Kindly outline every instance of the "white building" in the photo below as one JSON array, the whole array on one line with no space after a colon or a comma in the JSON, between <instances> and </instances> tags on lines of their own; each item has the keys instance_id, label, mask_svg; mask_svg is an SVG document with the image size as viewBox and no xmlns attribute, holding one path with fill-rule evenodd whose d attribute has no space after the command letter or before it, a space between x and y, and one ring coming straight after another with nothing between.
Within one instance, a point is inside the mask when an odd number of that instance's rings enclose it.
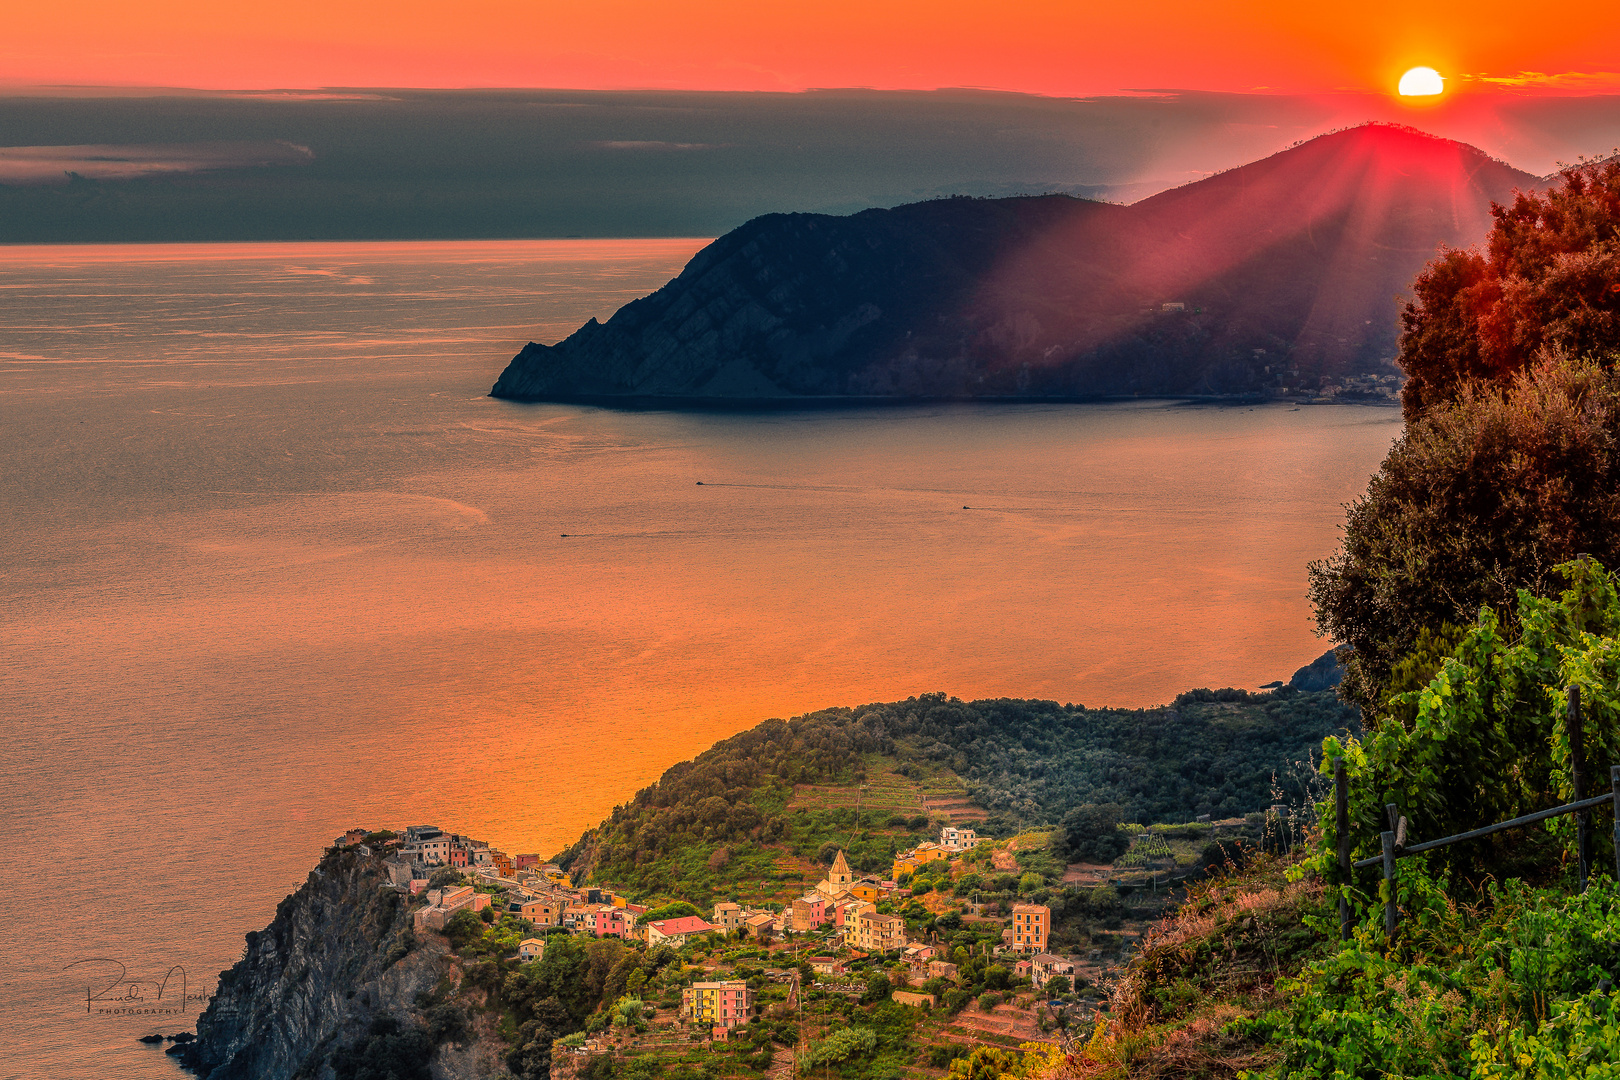
<instances>
[{"instance_id":1,"label":"white building","mask_svg":"<svg viewBox=\"0 0 1620 1080\"><path fill-rule=\"evenodd\" d=\"M1072 962L1056 955L1042 952L1031 957L1031 978L1035 989L1044 988L1053 977L1061 975L1073 979L1075 968Z\"/></svg>"},{"instance_id":2,"label":"white building","mask_svg":"<svg viewBox=\"0 0 1620 1080\"><path fill-rule=\"evenodd\" d=\"M939 846L949 851L956 852L964 851L975 847L979 841L975 830L950 826L942 828Z\"/></svg>"}]
</instances>

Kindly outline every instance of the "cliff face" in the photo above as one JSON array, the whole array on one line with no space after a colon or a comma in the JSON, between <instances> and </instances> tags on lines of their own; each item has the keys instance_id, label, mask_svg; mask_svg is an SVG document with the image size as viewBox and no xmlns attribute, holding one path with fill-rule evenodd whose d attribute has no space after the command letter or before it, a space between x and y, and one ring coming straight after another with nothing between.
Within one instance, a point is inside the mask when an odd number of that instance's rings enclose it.
<instances>
[{"instance_id":1,"label":"cliff face","mask_svg":"<svg viewBox=\"0 0 1620 1080\"><path fill-rule=\"evenodd\" d=\"M217 992L197 1024L197 1038L181 1060L197 1074L210 1080L283 1080L294 1077L332 1077L327 1060L335 1049L364 1037L375 1019L387 1017L414 1028L416 995L433 991L447 975L457 979L460 971L443 938L435 934L417 942L404 897L389 887L379 861L350 849L328 853L297 892L283 900L266 930L248 934L244 958L221 976ZM431 1066L435 1078L483 1076L476 1041L457 1052L445 1046L433 1055Z\"/></svg>"},{"instance_id":2,"label":"cliff face","mask_svg":"<svg viewBox=\"0 0 1620 1080\"><path fill-rule=\"evenodd\" d=\"M1369 126L1329 135L1242 168L1124 207L1058 196L990 200L950 199L840 217L783 213L757 218L712 243L664 288L553 346L530 344L517 355L492 389L493 396L518 400L669 399L766 401L826 397L964 398L1241 393L1356 373L1390 373L1396 345L1396 297L1441 244L1467 245L1484 238L1492 204L1539 182L1465 145L1398 128Z\"/></svg>"},{"instance_id":3,"label":"cliff face","mask_svg":"<svg viewBox=\"0 0 1620 1080\"><path fill-rule=\"evenodd\" d=\"M593 320L555 348L531 343L516 357L492 390L493 396L519 399L635 395L673 397L766 399L802 396L960 395L1016 388L1016 380L989 378L974 360L974 294L980 282L1015 251L1051 231L1070 232L1122 212L1122 208L1060 196L996 200L951 199L841 217L810 214L772 214L751 221L700 251L677 278L651 296L625 306L605 326Z\"/></svg>"}]
</instances>

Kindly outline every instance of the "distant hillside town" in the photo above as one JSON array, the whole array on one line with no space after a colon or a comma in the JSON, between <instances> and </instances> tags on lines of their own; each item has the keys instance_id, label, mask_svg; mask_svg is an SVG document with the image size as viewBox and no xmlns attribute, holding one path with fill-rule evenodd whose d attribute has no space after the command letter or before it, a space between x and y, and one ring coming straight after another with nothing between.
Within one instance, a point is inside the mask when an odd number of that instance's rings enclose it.
<instances>
[{"instance_id":1,"label":"distant hillside town","mask_svg":"<svg viewBox=\"0 0 1620 1080\"><path fill-rule=\"evenodd\" d=\"M680 949L706 935L731 936L766 944L813 933L818 954L806 961L819 976L843 976L846 961L884 953L905 962L917 984L957 977L957 965L948 961L933 935L910 937L906 919L891 909L914 895L905 885L926 866L936 873L982 842L972 828L946 825L937 839L896 855L887 879L853 873L842 849L838 850L824 878L790 904L747 907L731 902L715 903L708 918L695 914L647 918L671 907L697 908L680 902L658 910L632 902L607 888L575 885L560 867L533 854L507 854L481 841L430 825L412 825L399 834L351 830L334 840L334 848L355 848L360 855L379 858L394 889L427 902L411 912L417 936L445 931L459 912L469 911L486 922L507 918L519 919L534 936L523 937L512 960L527 962L544 958L547 936L558 932ZM1009 970L1039 991L1060 975L1066 993L1075 974L1075 962L1047 951L1053 911L1042 903L1015 904L995 954L1014 957ZM741 979L695 984L683 992L682 1021L712 1029L717 1038L758 1014L754 991ZM896 993L895 1001L934 1006L936 995ZM447 868L469 883L450 884Z\"/></svg>"}]
</instances>

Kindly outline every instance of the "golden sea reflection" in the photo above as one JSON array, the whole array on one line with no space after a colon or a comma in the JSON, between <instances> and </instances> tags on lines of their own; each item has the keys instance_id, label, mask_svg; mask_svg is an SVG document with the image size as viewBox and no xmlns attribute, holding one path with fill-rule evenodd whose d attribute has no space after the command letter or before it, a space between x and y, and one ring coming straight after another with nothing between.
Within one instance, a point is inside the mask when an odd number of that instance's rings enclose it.
<instances>
[{"instance_id":1,"label":"golden sea reflection","mask_svg":"<svg viewBox=\"0 0 1620 1080\"><path fill-rule=\"evenodd\" d=\"M764 717L940 690L965 697L1028 696L1127 706L1156 704L1193 685L1255 685L1290 673L1325 647L1311 636L1302 588L1304 563L1332 548L1336 512L1394 433L1392 412L1076 407L905 410L766 417L631 414L461 401L451 407L501 417L500 433L530 421L555 437L541 453L488 468L472 463L396 479L387 489L342 492L212 489L196 505L86 531L73 583L38 588L39 618L12 626L13 640L47 667L95 661L138 716L162 700L166 722L262 771L290 758L300 790L267 789L267 805L308 806L327 822L445 816L508 846L553 852L670 764ZM1153 444L1148 433L1173 430L1178 453ZM407 786L369 779L399 770L420 780ZM72 695L66 674L48 693Z\"/></svg>"},{"instance_id":2,"label":"golden sea reflection","mask_svg":"<svg viewBox=\"0 0 1620 1080\"><path fill-rule=\"evenodd\" d=\"M551 855L672 764L766 718L937 691L1143 707L1195 686L1252 686L1286 676L1321 653L1304 597L1305 563L1333 551L1339 520L1400 429L1396 410L1348 407L1239 409L1162 404L924 407L758 414L684 414L499 403L484 394L527 333L502 326L574 326L666 281L696 244L603 242L584 259L536 246L330 246L317 261L341 275L284 274L288 253L236 244L232 258L70 258L0 265L0 325L12 352L45 359L1 363L0 502L11 513L0 579L1 684L12 719L0 780L16 797L12 826L25 848L70 842L95 865L101 896L48 925L36 956L3 956L26 996L48 983L39 956L149 951L217 972L343 828L435 822L513 850ZM81 1036L42 1019L35 1060L44 1063ZM87 1055L84 1075L132 1075L109 1036L107 1059ZM41 888L77 888L67 868L50 867ZM367 300L343 299L356 277L373 278ZM149 882L162 881L167 903L145 904ZM465 328L453 349L435 329Z\"/></svg>"}]
</instances>

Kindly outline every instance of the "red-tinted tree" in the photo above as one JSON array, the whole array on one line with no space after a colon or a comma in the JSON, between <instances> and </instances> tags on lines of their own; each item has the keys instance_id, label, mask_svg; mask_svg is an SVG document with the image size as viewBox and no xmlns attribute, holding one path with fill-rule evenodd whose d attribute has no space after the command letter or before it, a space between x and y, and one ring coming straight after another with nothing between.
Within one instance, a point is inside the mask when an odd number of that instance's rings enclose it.
<instances>
[{"instance_id":1,"label":"red-tinted tree","mask_svg":"<svg viewBox=\"0 0 1620 1080\"><path fill-rule=\"evenodd\" d=\"M1620 158L1563 169L1556 185L1544 193L1520 193L1510 206L1492 206L1495 224L1482 249L1444 251L1413 283L1414 298L1403 307L1399 362L1408 376L1402 399L1409 420L1438 404L1456 399L1462 387L1473 380L1501 384L1538 361L1557 356L1603 356L1620 347Z\"/></svg>"}]
</instances>

